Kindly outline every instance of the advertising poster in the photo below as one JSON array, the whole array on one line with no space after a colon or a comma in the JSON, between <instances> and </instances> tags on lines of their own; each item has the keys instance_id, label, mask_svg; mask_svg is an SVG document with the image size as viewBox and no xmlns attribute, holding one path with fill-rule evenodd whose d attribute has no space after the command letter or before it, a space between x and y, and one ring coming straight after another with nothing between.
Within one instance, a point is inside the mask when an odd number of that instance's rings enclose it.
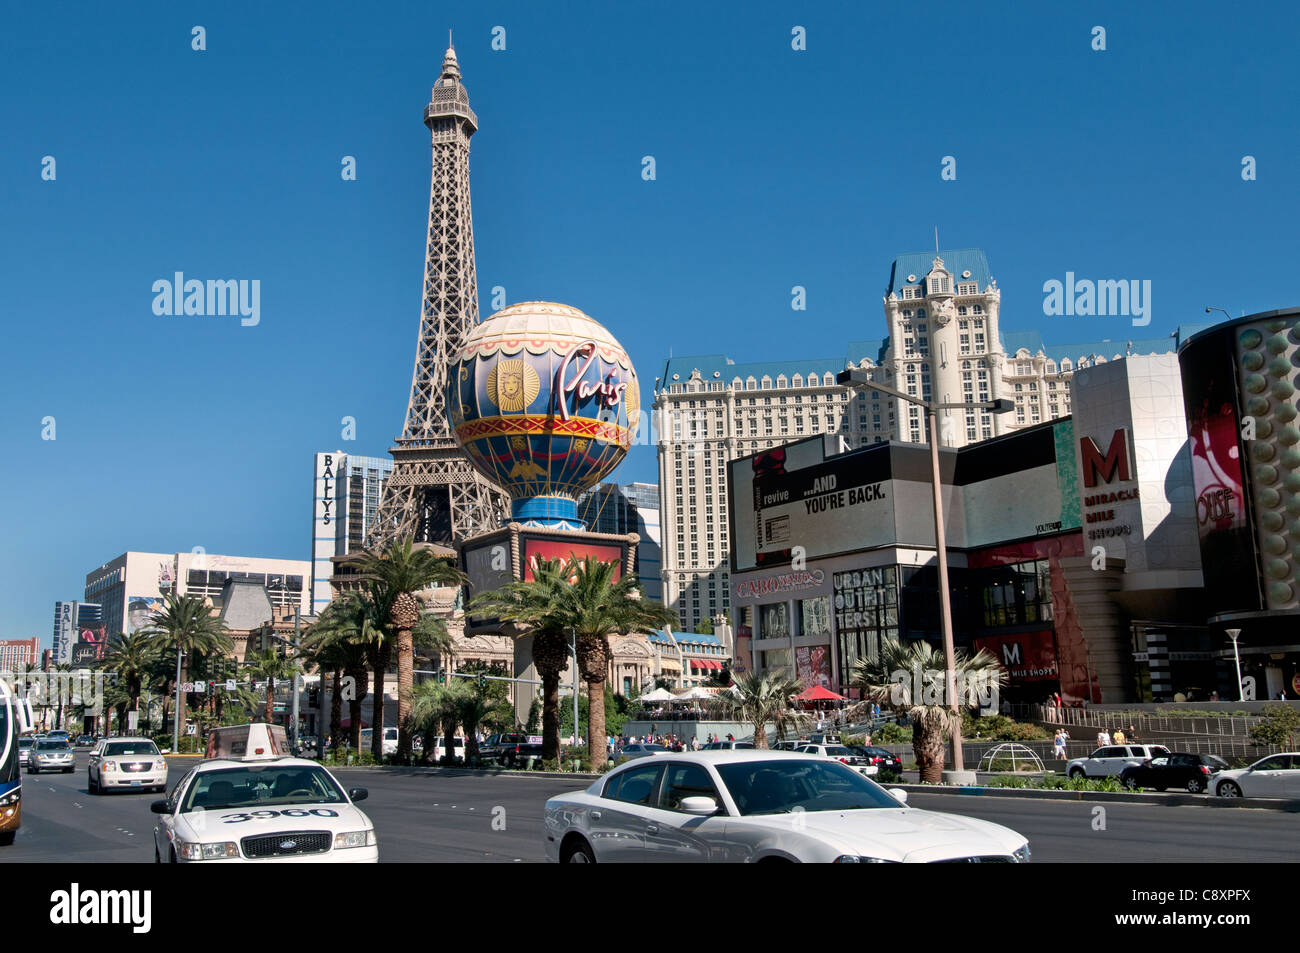
<instances>
[{"instance_id":1,"label":"advertising poster","mask_svg":"<svg viewBox=\"0 0 1300 953\"><path fill-rule=\"evenodd\" d=\"M129 635L134 634L148 628L153 614L162 610L163 606L163 601L161 597L140 596L131 596L128 601L126 625L125 633Z\"/></svg>"},{"instance_id":2,"label":"advertising poster","mask_svg":"<svg viewBox=\"0 0 1300 953\"><path fill-rule=\"evenodd\" d=\"M1220 610L1254 611L1263 608L1258 587L1257 554L1247 519L1237 405L1238 394L1233 359L1232 331L1224 330L1196 338L1180 354L1197 523L1205 585L1217 593L1216 607Z\"/></svg>"},{"instance_id":3,"label":"advertising poster","mask_svg":"<svg viewBox=\"0 0 1300 953\"><path fill-rule=\"evenodd\" d=\"M616 545L582 543L551 539L523 537L521 541L524 566L524 581L533 581L532 566L536 558L567 560L593 557L604 562L614 563L616 567L614 577L615 581L621 578L623 565L623 548Z\"/></svg>"},{"instance_id":4,"label":"advertising poster","mask_svg":"<svg viewBox=\"0 0 1300 953\"><path fill-rule=\"evenodd\" d=\"M791 635L789 612L789 606L784 602L758 606L760 627L758 637L762 640L782 638L788 639Z\"/></svg>"},{"instance_id":5,"label":"advertising poster","mask_svg":"<svg viewBox=\"0 0 1300 953\"><path fill-rule=\"evenodd\" d=\"M809 647L799 647L795 649L796 669L796 676L806 687L821 686L830 689L830 662L828 646L813 646Z\"/></svg>"}]
</instances>

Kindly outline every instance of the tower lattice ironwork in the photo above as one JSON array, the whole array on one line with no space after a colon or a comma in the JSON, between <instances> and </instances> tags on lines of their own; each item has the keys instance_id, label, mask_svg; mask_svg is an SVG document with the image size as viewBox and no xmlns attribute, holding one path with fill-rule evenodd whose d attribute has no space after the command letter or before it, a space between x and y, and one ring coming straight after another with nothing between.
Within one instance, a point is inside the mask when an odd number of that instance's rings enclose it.
<instances>
[{"instance_id":1,"label":"tower lattice ironwork","mask_svg":"<svg viewBox=\"0 0 1300 953\"><path fill-rule=\"evenodd\" d=\"M452 361L479 318L469 180L469 140L477 128L477 118L469 103L454 50L449 47L423 118L432 135L432 173L422 311L411 391L402 434L389 452L396 461L365 547L374 549L397 537L450 546L468 537L495 529L509 510L505 494L476 471L455 442L447 413L446 389Z\"/></svg>"}]
</instances>

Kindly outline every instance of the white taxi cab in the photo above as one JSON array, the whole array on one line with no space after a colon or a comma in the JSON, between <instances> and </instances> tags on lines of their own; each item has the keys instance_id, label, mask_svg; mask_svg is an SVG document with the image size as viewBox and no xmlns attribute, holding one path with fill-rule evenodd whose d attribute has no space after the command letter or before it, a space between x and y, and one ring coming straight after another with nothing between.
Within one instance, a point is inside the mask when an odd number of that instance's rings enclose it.
<instances>
[{"instance_id":1,"label":"white taxi cab","mask_svg":"<svg viewBox=\"0 0 1300 953\"><path fill-rule=\"evenodd\" d=\"M368 795L364 788L345 789L327 769L312 761L274 753L258 737L268 726L253 725L243 736L248 741L247 754L239 757L220 755L200 763L184 776L166 799L153 802L150 809L160 816L154 830L156 862L223 862L376 863L379 857L373 822L354 805ZM214 748L223 749L220 738Z\"/></svg>"}]
</instances>

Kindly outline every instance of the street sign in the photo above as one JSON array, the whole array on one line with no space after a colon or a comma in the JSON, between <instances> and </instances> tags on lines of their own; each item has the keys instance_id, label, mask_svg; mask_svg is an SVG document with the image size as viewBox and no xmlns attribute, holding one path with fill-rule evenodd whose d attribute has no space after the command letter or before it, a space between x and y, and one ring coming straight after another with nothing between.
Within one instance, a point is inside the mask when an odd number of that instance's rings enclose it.
<instances>
[{"instance_id":1,"label":"street sign","mask_svg":"<svg viewBox=\"0 0 1300 953\"><path fill-rule=\"evenodd\" d=\"M225 682L225 689L228 691L233 691L237 690L237 681L234 679L227 679Z\"/></svg>"},{"instance_id":2,"label":"street sign","mask_svg":"<svg viewBox=\"0 0 1300 953\"><path fill-rule=\"evenodd\" d=\"M194 683L194 691L201 694L206 693L207 689L207 683L201 681Z\"/></svg>"}]
</instances>

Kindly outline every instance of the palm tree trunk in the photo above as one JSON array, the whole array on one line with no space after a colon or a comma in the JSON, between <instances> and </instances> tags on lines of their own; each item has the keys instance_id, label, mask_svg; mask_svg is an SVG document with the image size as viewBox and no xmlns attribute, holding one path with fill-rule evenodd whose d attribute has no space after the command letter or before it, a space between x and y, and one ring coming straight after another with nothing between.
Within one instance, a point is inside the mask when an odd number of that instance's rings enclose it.
<instances>
[{"instance_id":1,"label":"palm tree trunk","mask_svg":"<svg viewBox=\"0 0 1300 953\"><path fill-rule=\"evenodd\" d=\"M398 689L398 740L397 761L401 764L409 764L411 759L412 743L411 709L412 705L414 648L411 628L405 628L398 631L396 640Z\"/></svg>"},{"instance_id":2,"label":"palm tree trunk","mask_svg":"<svg viewBox=\"0 0 1300 953\"><path fill-rule=\"evenodd\" d=\"M558 760L560 740L560 699L559 694L560 672L541 672L543 696L542 713L542 761Z\"/></svg>"},{"instance_id":3,"label":"palm tree trunk","mask_svg":"<svg viewBox=\"0 0 1300 953\"><path fill-rule=\"evenodd\" d=\"M274 679L268 676L267 681L267 690L265 714L265 720L267 724L274 724Z\"/></svg>"},{"instance_id":4,"label":"palm tree trunk","mask_svg":"<svg viewBox=\"0 0 1300 953\"><path fill-rule=\"evenodd\" d=\"M385 699L384 690L385 676L389 653L381 650L375 666L372 705L372 755L376 763L381 763L383 758L382 750L384 721L384 703Z\"/></svg>"},{"instance_id":5,"label":"palm tree trunk","mask_svg":"<svg viewBox=\"0 0 1300 953\"><path fill-rule=\"evenodd\" d=\"M342 669L335 669L333 673L329 730L330 736L330 745L332 750L337 749L341 742L342 698ZM321 756L324 757L323 740L323 730L321 736Z\"/></svg>"},{"instance_id":6,"label":"palm tree trunk","mask_svg":"<svg viewBox=\"0 0 1300 953\"><path fill-rule=\"evenodd\" d=\"M942 730L936 726L932 726L925 720L914 720L914 737L913 746L920 774L920 782L926 784L937 784L941 782L945 759L944 743Z\"/></svg>"},{"instance_id":7,"label":"palm tree trunk","mask_svg":"<svg viewBox=\"0 0 1300 953\"><path fill-rule=\"evenodd\" d=\"M768 745L766 731L766 724L762 722L756 722L753 724L754 734L753 743L755 749L768 749Z\"/></svg>"},{"instance_id":8,"label":"palm tree trunk","mask_svg":"<svg viewBox=\"0 0 1300 953\"><path fill-rule=\"evenodd\" d=\"M594 772L602 772L608 759L604 693L605 679L587 681L589 715L588 720L588 750L590 761L590 770ZM575 738L577 732L575 724Z\"/></svg>"}]
</instances>

